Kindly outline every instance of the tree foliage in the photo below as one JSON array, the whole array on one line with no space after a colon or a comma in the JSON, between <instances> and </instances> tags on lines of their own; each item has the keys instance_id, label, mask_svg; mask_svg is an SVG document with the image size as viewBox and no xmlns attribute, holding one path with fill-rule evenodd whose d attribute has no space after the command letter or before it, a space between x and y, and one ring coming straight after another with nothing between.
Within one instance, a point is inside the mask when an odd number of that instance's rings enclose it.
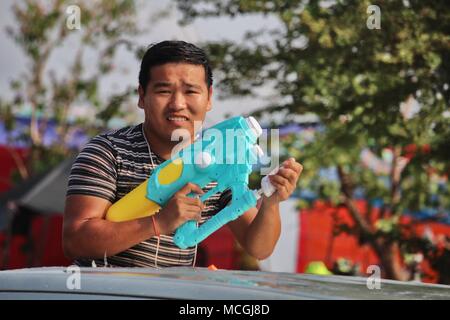
<instances>
[{"instance_id":1,"label":"tree foliage","mask_svg":"<svg viewBox=\"0 0 450 320\"><path fill-rule=\"evenodd\" d=\"M22 178L48 168L57 163L70 152L66 142L72 124L82 124L91 134L106 125L113 116L120 114L120 105L134 92L131 88L115 93L109 97L101 98L99 90L100 80L114 71L114 60L117 50L123 46L127 50L135 50L134 45L131 41L131 37L139 32L135 22L137 15L134 0L92 1L76 1L80 14L80 30L69 27L69 6L74 5L73 1L59 0L45 2L37 0L25 0L13 5L12 10L16 23L5 30L25 55L26 59L26 71L10 83L15 97L10 101L2 100L0 111L9 131L14 128L16 110L24 106L30 109L31 120L29 130L24 138L30 146L30 157L21 172L28 172ZM76 105L84 105L95 110L96 117L89 116L77 118L75 123L69 117L71 110ZM59 70L51 69L55 53L62 48L72 55L70 63L57 63ZM50 145L44 144L44 135L50 122L56 122L58 140Z\"/></svg>"}]
</instances>

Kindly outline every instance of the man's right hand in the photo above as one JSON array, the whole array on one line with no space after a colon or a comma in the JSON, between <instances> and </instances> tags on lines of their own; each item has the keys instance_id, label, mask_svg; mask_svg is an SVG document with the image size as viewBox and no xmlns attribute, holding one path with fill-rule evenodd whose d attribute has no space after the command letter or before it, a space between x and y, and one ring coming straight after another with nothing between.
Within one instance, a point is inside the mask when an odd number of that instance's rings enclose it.
<instances>
[{"instance_id":1,"label":"man's right hand","mask_svg":"<svg viewBox=\"0 0 450 320\"><path fill-rule=\"evenodd\" d=\"M188 220L192 220L201 221L201 213L204 209L204 205L199 198L188 197L187 195L193 192L199 194L204 194L203 190L198 185L191 183L187 183L186 185L173 195L171 199L167 203L155 216L156 221L158 225L160 233L168 235L175 231L180 226Z\"/></svg>"}]
</instances>

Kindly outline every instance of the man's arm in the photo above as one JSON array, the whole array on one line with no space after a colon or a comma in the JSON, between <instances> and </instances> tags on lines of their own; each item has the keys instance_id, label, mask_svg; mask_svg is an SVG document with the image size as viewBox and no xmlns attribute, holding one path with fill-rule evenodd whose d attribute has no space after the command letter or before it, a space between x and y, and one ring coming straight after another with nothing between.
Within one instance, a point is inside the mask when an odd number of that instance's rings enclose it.
<instances>
[{"instance_id":1,"label":"man's arm","mask_svg":"<svg viewBox=\"0 0 450 320\"><path fill-rule=\"evenodd\" d=\"M63 227L63 248L65 255L69 258L103 258L105 254L109 256L114 255L127 249L154 235L151 217L142 218L137 220L117 223L104 220L104 218L115 197L116 191L117 171L116 152L109 138L103 134L93 138L80 153L72 167L68 185L68 190L65 207Z\"/></svg>"},{"instance_id":2,"label":"man's arm","mask_svg":"<svg viewBox=\"0 0 450 320\"><path fill-rule=\"evenodd\" d=\"M255 208L252 208L246 212L237 219L228 224L230 228L240 244L248 254L259 260L263 260L271 255L279 238L281 230L281 224L278 206L278 204L271 206L266 206L263 201L259 210Z\"/></svg>"},{"instance_id":3,"label":"man's arm","mask_svg":"<svg viewBox=\"0 0 450 320\"><path fill-rule=\"evenodd\" d=\"M122 222L111 222L104 219L107 209L112 205L109 201L98 197L82 195L69 195L66 199L63 228L63 249L66 256L73 259L80 258L103 258L105 254L108 256L114 255L127 249L155 235L153 230L151 217Z\"/></svg>"},{"instance_id":4,"label":"man's arm","mask_svg":"<svg viewBox=\"0 0 450 320\"><path fill-rule=\"evenodd\" d=\"M100 197L81 195L69 195L66 199L66 203L63 228L63 247L65 255L70 258L102 258L105 254L110 257L156 235L151 216L123 222L112 222L104 219L111 202ZM154 216L155 222L160 234L169 235L187 220L201 220L201 213L204 208L203 204L199 199L186 196L193 192L199 194L204 193L200 187L189 182L171 197L164 207Z\"/></svg>"},{"instance_id":5,"label":"man's arm","mask_svg":"<svg viewBox=\"0 0 450 320\"><path fill-rule=\"evenodd\" d=\"M289 198L289 197L295 189L299 176L304 168L292 158L284 162L282 167L276 175L270 176L270 180L276 189L276 192L268 198L264 197L261 199L259 210L255 208L250 209L237 219L228 224L233 233L243 248L251 255L259 260L263 260L271 255L279 238L281 231L281 222L279 210L279 203Z\"/></svg>"}]
</instances>

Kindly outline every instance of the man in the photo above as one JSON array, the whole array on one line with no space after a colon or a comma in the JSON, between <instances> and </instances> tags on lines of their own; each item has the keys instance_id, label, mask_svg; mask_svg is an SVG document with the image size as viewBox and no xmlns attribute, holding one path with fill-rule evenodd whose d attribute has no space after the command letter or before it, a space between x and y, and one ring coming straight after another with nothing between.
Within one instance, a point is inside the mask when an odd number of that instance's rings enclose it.
<instances>
[{"instance_id":1,"label":"man","mask_svg":"<svg viewBox=\"0 0 450 320\"><path fill-rule=\"evenodd\" d=\"M181 41L165 41L149 47L143 58L139 76L139 107L145 111L145 123L97 136L91 140L79 155L72 168L67 195L63 231L63 245L66 256L76 260L77 264L84 266L101 265L107 260L108 265L126 267L140 266L145 267L189 266L195 265L196 248L179 249L173 242L173 236L176 229L188 220L196 220L201 223L222 209L226 203L226 193L214 195L203 203L197 198L186 197L191 192L201 194L214 187L215 183L209 184L202 190L199 186L189 183L176 193L155 216L122 222L105 221L105 214L110 206L147 179L156 166L170 158L172 149L178 142L170 140L173 130L181 128L188 131L192 142L194 138L194 121L204 121L205 115L212 107L212 73L205 53L194 45ZM229 227L241 245L249 254L258 259L264 259L271 254L280 235L279 202L287 199L294 190L303 167L291 158L279 172L270 178L277 191L269 198L263 197L258 210L254 207L234 221L229 223Z\"/></svg>"}]
</instances>

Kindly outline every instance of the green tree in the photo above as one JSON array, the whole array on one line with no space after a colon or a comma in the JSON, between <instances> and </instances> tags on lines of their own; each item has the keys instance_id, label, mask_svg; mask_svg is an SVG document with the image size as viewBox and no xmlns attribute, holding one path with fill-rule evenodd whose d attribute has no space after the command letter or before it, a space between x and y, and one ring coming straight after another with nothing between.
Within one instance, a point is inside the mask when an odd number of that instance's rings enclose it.
<instances>
[{"instance_id":1,"label":"green tree","mask_svg":"<svg viewBox=\"0 0 450 320\"><path fill-rule=\"evenodd\" d=\"M97 115L94 119L82 116L76 121L94 134L114 116L120 114L120 107L133 92L131 87L122 92L115 93L105 98L100 98L99 85L101 78L113 72L115 54L118 48L124 47L128 50L135 50L131 37L139 32L136 26L136 9L134 0L92 1L77 1L75 7L79 11L71 10L72 1L64 0L57 0L46 2L35 0L25 0L13 5L12 9L15 19L15 25L9 27L5 30L26 56L26 71L10 84L15 95L11 101L1 100L0 111L8 129L13 129L15 110L24 106L29 107L31 120L29 130L21 139L27 140L30 145L30 155L26 162L21 165L20 175L24 178L54 165L70 153L65 142L71 129L68 117L73 106L82 104L96 110ZM60 70L51 70L52 55L64 46L66 51L74 53L72 61L64 65L60 64ZM43 136L50 121L56 121L58 141L50 146L43 144ZM79 17L79 30L75 23Z\"/></svg>"},{"instance_id":2,"label":"green tree","mask_svg":"<svg viewBox=\"0 0 450 320\"><path fill-rule=\"evenodd\" d=\"M266 105L255 115L281 113L289 120L292 115L315 114L325 129L316 134L314 142L299 150L294 142L286 145L287 153L299 159L305 168L299 183L301 188L314 189L321 199L347 207L355 224L345 229L364 243L369 243L379 257L385 277L402 280L412 279L412 273L405 266L405 255L420 252L440 273L440 282L449 282L448 271L441 267L443 259L448 259L450 247L447 237L443 250L438 251L430 241L411 233L411 228L400 223L403 212L432 208L441 213L450 209L450 189L447 177L450 167L450 116L449 112L450 90L450 7L446 1L340 1L216 0L178 1L178 7L183 14L182 23L189 23L195 19L221 17L268 16L278 19L279 26L246 33L241 42L217 40L205 44L212 58L223 97L256 95L263 85L272 85L280 97L279 103ZM367 149L381 158L384 150L391 150L388 172L377 173L361 164L361 152ZM380 9L381 29L368 29L367 20L371 14L368 10L369 5L377 5ZM354 194L356 189L362 189L369 204L368 215L356 208ZM322 180L318 174L319 168L337 167L339 182ZM380 215L371 218L371 204L376 200L383 200ZM415 101L420 105L416 113L404 111Z\"/></svg>"}]
</instances>

